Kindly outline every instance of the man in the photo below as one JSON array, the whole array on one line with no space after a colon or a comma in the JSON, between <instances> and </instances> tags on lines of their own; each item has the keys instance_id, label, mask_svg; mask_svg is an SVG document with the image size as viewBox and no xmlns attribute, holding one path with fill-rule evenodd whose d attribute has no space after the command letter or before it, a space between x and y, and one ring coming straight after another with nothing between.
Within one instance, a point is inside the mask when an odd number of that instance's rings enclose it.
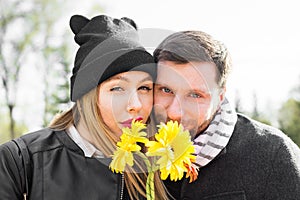
<instances>
[{"instance_id":1,"label":"man","mask_svg":"<svg viewBox=\"0 0 300 200\"><path fill-rule=\"evenodd\" d=\"M197 155L195 164L199 166L198 179L190 184L188 178L175 182L168 180L165 183L171 195L176 199L211 199L233 200L237 199L266 200L292 200L300 199L300 151L297 145L290 140L286 135L277 129L260 123L240 114L236 114L225 97L227 77L231 67L231 60L227 50L223 44L215 40L208 34L198 31L186 31L172 34L163 41L154 52L154 56L158 65L157 83L155 87L155 111L158 121L165 121L172 120L180 122L184 127L190 131L193 140Z\"/></svg>"}]
</instances>

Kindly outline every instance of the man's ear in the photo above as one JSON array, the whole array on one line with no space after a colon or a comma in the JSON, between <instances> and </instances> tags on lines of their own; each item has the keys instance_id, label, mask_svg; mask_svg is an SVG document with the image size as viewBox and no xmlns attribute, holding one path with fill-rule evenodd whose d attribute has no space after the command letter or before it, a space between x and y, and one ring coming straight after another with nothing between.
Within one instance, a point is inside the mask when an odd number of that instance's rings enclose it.
<instances>
[{"instance_id":1,"label":"man's ear","mask_svg":"<svg viewBox=\"0 0 300 200\"><path fill-rule=\"evenodd\" d=\"M225 98L226 90L226 86L224 86L224 87L220 89L219 98L220 102L224 102L223 101Z\"/></svg>"}]
</instances>

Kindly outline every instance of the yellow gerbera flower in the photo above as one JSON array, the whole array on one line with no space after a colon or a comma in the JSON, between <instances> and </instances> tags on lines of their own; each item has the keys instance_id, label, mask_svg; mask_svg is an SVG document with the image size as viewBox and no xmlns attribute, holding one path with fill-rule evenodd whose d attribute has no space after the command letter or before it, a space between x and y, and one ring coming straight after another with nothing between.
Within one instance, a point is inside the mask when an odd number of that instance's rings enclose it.
<instances>
[{"instance_id":1,"label":"yellow gerbera flower","mask_svg":"<svg viewBox=\"0 0 300 200\"><path fill-rule=\"evenodd\" d=\"M129 166L133 166L133 152L137 152L141 150L141 148L137 143L137 142L146 143L149 141L146 137L147 136L146 132L141 131L146 128L146 125L141 122L133 120L131 124L131 128L126 127L122 129L122 134L120 138L120 140L117 144L117 148L112 158L112 161L109 166L112 171L118 173L122 173L124 170L127 163Z\"/></svg>"},{"instance_id":2,"label":"yellow gerbera flower","mask_svg":"<svg viewBox=\"0 0 300 200\"><path fill-rule=\"evenodd\" d=\"M133 120L131 124L131 128L129 128L127 127L122 129L122 133L123 133L120 138L122 142L122 140L126 140L130 139L133 143L139 142L144 143L148 142L148 141L147 137L146 139L147 133L142 130L146 129L146 125L143 123L142 122ZM126 142L128 142L127 140Z\"/></svg>"},{"instance_id":3,"label":"yellow gerbera flower","mask_svg":"<svg viewBox=\"0 0 300 200\"><path fill-rule=\"evenodd\" d=\"M117 150L114 153L112 160L109 167L112 171L118 173L122 173L124 170L127 163L129 166L133 166L133 154L129 151L123 150L125 149L119 148L117 146Z\"/></svg>"},{"instance_id":4,"label":"yellow gerbera flower","mask_svg":"<svg viewBox=\"0 0 300 200\"><path fill-rule=\"evenodd\" d=\"M148 148L147 156L160 156L157 163L161 172L161 179L164 180L170 175L170 179L175 181L179 180L184 176L184 172L188 172L187 166L190 166L195 159L194 153L195 149L191 141L191 137L188 131L184 131L182 125L178 125L178 122L169 121L167 124L160 124L158 132L155 136L156 141L150 141L145 145L150 148Z\"/></svg>"}]
</instances>

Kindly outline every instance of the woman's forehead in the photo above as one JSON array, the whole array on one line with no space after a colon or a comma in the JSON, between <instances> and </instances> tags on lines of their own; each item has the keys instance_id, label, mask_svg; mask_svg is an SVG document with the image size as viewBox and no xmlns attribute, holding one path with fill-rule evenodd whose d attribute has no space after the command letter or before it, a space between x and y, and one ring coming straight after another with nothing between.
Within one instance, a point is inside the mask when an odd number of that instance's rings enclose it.
<instances>
[{"instance_id":1,"label":"woman's forehead","mask_svg":"<svg viewBox=\"0 0 300 200\"><path fill-rule=\"evenodd\" d=\"M113 81L118 81L131 82L135 81L140 82L148 81L152 81L152 77L148 73L141 71L127 71L129 72L125 72L117 74L111 77L102 83Z\"/></svg>"}]
</instances>

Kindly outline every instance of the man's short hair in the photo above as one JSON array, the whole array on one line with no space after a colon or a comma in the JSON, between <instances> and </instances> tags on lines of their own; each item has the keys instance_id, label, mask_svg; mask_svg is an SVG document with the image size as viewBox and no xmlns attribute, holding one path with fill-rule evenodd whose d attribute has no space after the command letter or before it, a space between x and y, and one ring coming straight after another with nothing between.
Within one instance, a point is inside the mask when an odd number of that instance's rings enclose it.
<instances>
[{"instance_id":1,"label":"man's short hair","mask_svg":"<svg viewBox=\"0 0 300 200\"><path fill-rule=\"evenodd\" d=\"M154 58L156 62L161 61L170 61L175 62L180 64L184 64L190 62L210 62L215 64L218 70L217 78L217 82L220 87L225 87L226 83L229 72L232 66L231 58L227 49L223 43L214 39L209 35L203 32L199 31L184 31L180 32L177 32L169 36L158 46L154 52Z\"/></svg>"}]
</instances>

